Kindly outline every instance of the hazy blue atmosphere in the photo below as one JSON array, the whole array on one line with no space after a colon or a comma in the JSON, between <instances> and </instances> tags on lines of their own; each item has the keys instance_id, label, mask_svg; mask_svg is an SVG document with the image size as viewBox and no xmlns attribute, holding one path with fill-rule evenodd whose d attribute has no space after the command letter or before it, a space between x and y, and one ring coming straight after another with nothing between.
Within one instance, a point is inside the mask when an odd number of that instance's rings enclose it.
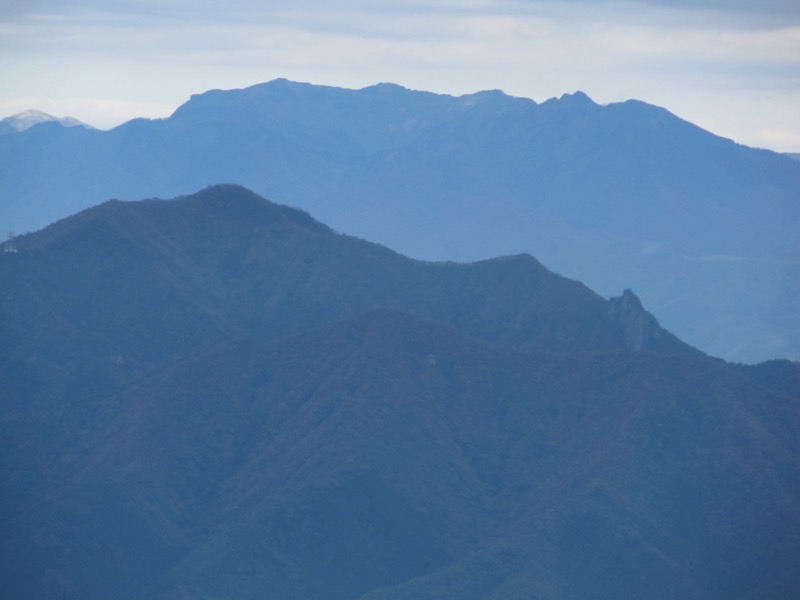
<instances>
[{"instance_id":1,"label":"hazy blue atmosphere","mask_svg":"<svg viewBox=\"0 0 800 600\"><path fill-rule=\"evenodd\" d=\"M0 233L10 232L0 243L0 598L28 600L798 600L800 573L800 6L797 0L342 1L0 0Z\"/></svg>"},{"instance_id":2,"label":"hazy blue atmosphere","mask_svg":"<svg viewBox=\"0 0 800 600\"><path fill-rule=\"evenodd\" d=\"M748 145L789 152L800 150L800 4L793 0L705 1L666 0L612 1L447 0L418 2L344 0L335 4L310 0L274 1L232 0L221 8L217 2L178 0L8 0L0 5L0 117L33 107L58 116L72 116L104 129L134 117L167 116L193 93L247 86L277 78L357 88L388 80L412 88L458 95L493 88L539 101L581 89L601 104L635 98L661 106L717 134Z\"/></svg>"},{"instance_id":3,"label":"hazy blue atmosphere","mask_svg":"<svg viewBox=\"0 0 800 600\"><path fill-rule=\"evenodd\" d=\"M28 232L113 197L125 200L190 194L209 184L234 181L270 199L304 209L340 232L357 235L417 259L469 261L529 252L549 268L580 281L607 297L632 287L668 329L699 349L726 360L757 362L773 358L800 359L800 318L796 306L800 285L800 162L769 151L752 149L715 136L661 109L638 101L599 105L583 94L566 95L540 104L491 91L458 97L413 91L389 83L356 90L275 80L240 90L196 94L167 119L136 120L106 132L47 124L11 135L0 135L0 231Z\"/></svg>"}]
</instances>

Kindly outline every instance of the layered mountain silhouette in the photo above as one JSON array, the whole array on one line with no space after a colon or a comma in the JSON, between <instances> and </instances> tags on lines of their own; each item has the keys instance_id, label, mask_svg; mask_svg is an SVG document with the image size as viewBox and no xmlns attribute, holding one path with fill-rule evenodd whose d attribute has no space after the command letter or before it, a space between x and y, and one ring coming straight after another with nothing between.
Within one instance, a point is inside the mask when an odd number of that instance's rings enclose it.
<instances>
[{"instance_id":1,"label":"layered mountain silhouette","mask_svg":"<svg viewBox=\"0 0 800 600\"><path fill-rule=\"evenodd\" d=\"M215 186L171 201L107 202L16 240L17 253L0 253L2 344L0 351L1 584L4 596L48 598L260 598L309 599L494 598L793 598L800 585L800 369L788 360L743 367L708 357L664 331L630 290L608 302L578 282L556 275L527 254L466 264L415 261L375 244L335 232L300 210L276 205L239 186Z\"/></svg>"},{"instance_id":2,"label":"layered mountain silhouette","mask_svg":"<svg viewBox=\"0 0 800 600\"><path fill-rule=\"evenodd\" d=\"M605 296L633 287L666 326L703 351L731 360L755 362L770 358L800 358L800 325L797 314L800 213L800 163L784 155L745 147L708 133L659 108L635 100L601 107L581 92L540 103L492 91L456 97L413 91L388 83L354 91L278 80L241 90L211 91L193 97L168 119L132 121L106 132L46 123L0 139L0 225L17 232L29 231L109 198L171 197L224 181L242 184L269 198L308 210L337 230L379 242L419 259L468 261L529 252L556 271L578 279Z\"/></svg>"}]
</instances>

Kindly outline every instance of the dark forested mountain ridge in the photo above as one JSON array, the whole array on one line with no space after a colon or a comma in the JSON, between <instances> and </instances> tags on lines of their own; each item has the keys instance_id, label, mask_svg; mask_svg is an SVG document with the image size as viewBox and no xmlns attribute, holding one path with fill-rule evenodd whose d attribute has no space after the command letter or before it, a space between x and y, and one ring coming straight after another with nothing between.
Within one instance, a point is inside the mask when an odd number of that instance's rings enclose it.
<instances>
[{"instance_id":1,"label":"dark forested mountain ridge","mask_svg":"<svg viewBox=\"0 0 800 600\"><path fill-rule=\"evenodd\" d=\"M583 351L630 348L696 353L659 326L629 291L618 301L607 302L581 284L552 273L527 254L466 264L422 262L408 259L384 247L336 233L299 210L275 205L238 186L213 186L193 196L168 201L108 202L14 241L20 251L3 265L10 290L8 314L35 310L30 299L49 304L43 315L15 320L12 349L18 354L25 341L79 327L93 335L110 338L116 327L132 338L129 348L138 361L161 360L196 351L198 345L233 336L270 337L306 330L374 306L395 307L447 322L481 339L553 351ZM149 333L168 329L174 332L167 341ZM142 323L116 323L120 312Z\"/></svg>"},{"instance_id":2,"label":"dark forested mountain ridge","mask_svg":"<svg viewBox=\"0 0 800 600\"><path fill-rule=\"evenodd\" d=\"M471 260L529 252L558 272L577 278L606 296L632 286L667 327L711 354L741 361L800 357L800 331L793 303L800 278L796 230L800 229L800 163L786 156L742 146L697 128L660 108L635 101L600 106L579 92L539 104L493 91L455 97L412 91L388 83L352 91L279 80L241 90L215 90L194 96L168 119L132 121L107 132L41 125L0 139L0 226L24 232L110 198L172 197L218 182L238 182L268 197L308 210L335 229L382 243L406 255L431 260Z\"/></svg>"},{"instance_id":3,"label":"dark forested mountain ridge","mask_svg":"<svg viewBox=\"0 0 800 600\"><path fill-rule=\"evenodd\" d=\"M528 255L465 264L419 262L369 242L336 233L301 211L276 205L238 186L216 186L174 201L108 202L16 240L18 253L0 253L0 433L0 583L4 596L50 599L257 598L358 600L548 598L793 599L800 583L800 403L796 363L777 361L755 366L734 366L699 353L662 329L630 290L607 302L579 283L554 274Z\"/></svg>"}]
</instances>

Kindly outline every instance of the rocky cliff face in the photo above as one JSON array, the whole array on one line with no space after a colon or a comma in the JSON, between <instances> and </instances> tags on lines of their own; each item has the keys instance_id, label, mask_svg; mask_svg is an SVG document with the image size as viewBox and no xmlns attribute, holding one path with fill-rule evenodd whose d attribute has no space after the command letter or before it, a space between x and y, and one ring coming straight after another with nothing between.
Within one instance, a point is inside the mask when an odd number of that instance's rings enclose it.
<instances>
[{"instance_id":1,"label":"rocky cliff face","mask_svg":"<svg viewBox=\"0 0 800 600\"><path fill-rule=\"evenodd\" d=\"M624 334L624 340L625 346L633 350L639 351L646 348L658 348L666 339L665 330L661 328L654 316L644 310L642 303L632 290L625 289L621 297L613 297L609 299L611 316L620 324L620 329Z\"/></svg>"}]
</instances>

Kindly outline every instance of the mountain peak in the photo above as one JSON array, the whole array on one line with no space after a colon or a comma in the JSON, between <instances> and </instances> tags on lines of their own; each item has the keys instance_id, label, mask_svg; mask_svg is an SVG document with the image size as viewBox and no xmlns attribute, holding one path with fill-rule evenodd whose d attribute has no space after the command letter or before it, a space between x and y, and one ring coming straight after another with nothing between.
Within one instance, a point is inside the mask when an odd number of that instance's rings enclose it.
<instances>
[{"instance_id":1,"label":"mountain peak","mask_svg":"<svg viewBox=\"0 0 800 600\"><path fill-rule=\"evenodd\" d=\"M380 82L380 83L362 88L361 92L362 91L390 92L398 92L409 91L408 88L401 85L389 82Z\"/></svg>"},{"instance_id":2,"label":"mountain peak","mask_svg":"<svg viewBox=\"0 0 800 600\"><path fill-rule=\"evenodd\" d=\"M585 93L581 91L577 91L573 93L565 93L558 97L551 97L539 106L547 107L551 110L559 110L565 107L572 109L585 109L598 108L601 106L596 103Z\"/></svg>"},{"instance_id":3,"label":"mountain peak","mask_svg":"<svg viewBox=\"0 0 800 600\"><path fill-rule=\"evenodd\" d=\"M272 221L280 221L321 233L332 233L331 229L316 220L308 213L300 209L272 202L241 185L228 183L211 185L193 195L177 197L173 202L183 202L208 211L225 218L244 219L262 219L266 217Z\"/></svg>"},{"instance_id":4,"label":"mountain peak","mask_svg":"<svg viewBox=\"0 0 800 600\"><path fill-rule=\"evenodd\" d=\"M584 92L579 90L571 94L567 93L563 94L559 99L562 102L574 105L597 106L597 104Z\"/></svg>"},{"instance_id":5,"label":"mountain peak","mask_svg":"<svg viewBox=\"0 0 800 600\"><path fill-rule=\"evenodd\" d=\"M251 234L262 237L268 232L287 231L326 236L334 231L316 220L303 210L275 203L237 184L218 184L209 186L198 192L169 199L153 198L136 202L113 199L56 222L42 230L41 234L28 242L34 245L45 245L57 240L77 235L95 239L98 231L117 231L124 238L140 237L144 242L156 229L173 239L193 240L189 244L206 244L210 238L228 239L232 245ZM146 228L144 234L136 227L144 220L150 222L154 229Z\"/></svg>"},{"instance_id":6,"label":"mountain peak","mask_svg":"<svg viewBox=\"0 0 800 600\"><path fill-rule=\"evenodd\" d=\"M220 206L224 207L239 206L267 206L269 201L241 185L227 183L229 184L218 184L210 185L204 189L196 193L178 198L178 200L185 199L191 199L196 202L203 203L212 206Z\"/></svg>"},{"instance_id":7,"label":"mountain peak","mask_svg":"<svg viewBox=\"0 0 800 600\"><path fill-rule=\"evenodd\" d=\"M30 109L2 119L2 123L9 125L15 132L23 131L41 123L50 122L56 122L65 127L71 127L80 126L90 128L92 127L72 117L66 117L60 118L35 109Z\"/></svg>"}]
</instances>

